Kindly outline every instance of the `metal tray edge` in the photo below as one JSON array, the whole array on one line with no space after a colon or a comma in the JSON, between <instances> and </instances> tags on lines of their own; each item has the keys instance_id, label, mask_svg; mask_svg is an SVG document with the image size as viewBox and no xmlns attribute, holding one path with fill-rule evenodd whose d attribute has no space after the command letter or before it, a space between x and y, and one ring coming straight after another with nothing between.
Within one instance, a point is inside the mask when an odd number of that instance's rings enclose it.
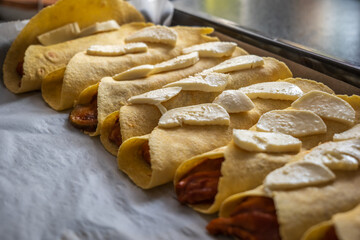
<instances>
[{"instance_id":1,"label":"metal tray edge","mask_svg":"<svg viewBox=\"0 0 360 240\"><path fill-rule=\"evenodd\" d=\"M212 16L205 16L195 15L175 8L172 25L208 26L213 28L217 31L254 46L281 56L302 65L352 85L356 87L360 88L360 66L355 66L340 60L336 59L296 46L290 44L285 41L270 38L251 30L249 30L239 26L235 23L227 20Z\"/></svg>"}]
</instances>

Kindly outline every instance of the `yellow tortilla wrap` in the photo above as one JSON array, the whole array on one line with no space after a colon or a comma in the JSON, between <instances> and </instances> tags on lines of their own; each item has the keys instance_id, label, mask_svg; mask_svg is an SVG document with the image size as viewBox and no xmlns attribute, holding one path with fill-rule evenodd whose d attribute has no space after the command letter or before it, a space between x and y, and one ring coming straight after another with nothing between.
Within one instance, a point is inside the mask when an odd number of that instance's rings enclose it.
<instances>
[{"instance_id":1,"label":"yellow tortilla wrap","mask_svg":"<svg viewBox=\"0 0 360 240\"><path fill-rule=\"evenodd\" d=\"M104 121L102 125L100 139L105 149L110 153L115 156L117 156L118 151L119 147L115 144L109 141L109 136L115 125L117 120L119 119L119 111L115 111L107 116L105 121ZM140 122L141 124L141 118L136 118L138 117L134 116L134 121L130 123L130 121L128 124L134 127ZM157 112L152 112L152 109L148 109L151 110L147 113L152 114L157 114ZM142 134L140 132L138 136L146 135L147 133ZM149 128L153 126L153 124L148 124ZM157 123L156 121L154 129L156 127ZM149 131L151 132L153 128Z\"/></svg>"},{"instance_id":2,"label":"yellow tortilla wrap","mask_svg":"<svg viewBox=\"0 0 360 240\"><path fill-rule=\"evenodd\" d=\"M148 134L157 126L159 120L162 115L159 109L155 105L143 104L135 104L133 105L126 105L120 108L119 117L119 121L121 132L122 140L124 141L132 137L137 136ZM176 108L205 103L210 103L222 92L213 92L191 91L182 90L179 94L168 100L169 101L162 102L162 105L168 110ZM132 122L134 124L129 124Z\"/></svg>"},{"instance_id":3,"label":"yellow tortilla wrap","mask_svg":"<svg viewBox=\"0 0 360 240\"><path fill-rule=\"evenodd\" d=\"M149 91L161 88L165 84L179 80L214 66L221 62L228 59L228 57L219 58L215 57L200 58L198 62L191 66L180 69L157 74L144 78L127 81L116 81L110 77L105 77L97 84L89 86L81 92L75 104L88 104L96 93L97 95L97 115L98 123L95 132L84 132L92 136L99 135L102 128L102 123L109 114L117 110L122 106L126 104L128 99L133 96ZM237 47L232 56L238 56L247 54L247 52ZM109 146L109 149L113 149L111 152L116 156L118 150L109 145L105 143L104 146ZM109 132L105 132L106 138L102 137L101 139L103 140L107 139ZM108 121L112 121L114 120L111 116ZM111 131L111 128L106 127L107 130Z\"/></svg>"},{"instance_id":4,"label":"yellow tortilla wrap","mask_svg":"<svg viewBox=\"0 0 360 240\"><path fill-rule=\"evenodd\" d=\"M210 125L193 126L184 124L182 127L178 127L165 129L157 127L148 135L138 137L134 137L127 140L120 146L118 153L118 165L121 170L126 173L135 184L142 188L147 189L172 181L178 166L184 161L192 157L226 145L231 140L232 134L232 129L230 126ZM255 109L237 116L237 121L240 125L236 127L246 129L256 123L260 115ZM151 168L142 158L140 152L143 142L148 142L150 148L151 164Z\"/></svg>"},{"instance_id":5,"label":"yellow tortilla wrap","mask_svg":"<svg viewBox=\"0 0 360 240\"><path fill-rule=\"evenodd\" d=\"M339 240L356 240L360 239L360 204L350 211L336 214L328 221L323 222L312 227L306 232L302 238L302 240L322 240L326 232L330 227L334 227L337 236Z\"/></svg>"},{"instance_id":6,"label":"yellow tortilla wrap","mask_svg":"<svg viewBox=\"0 0 360 240\"><path fill-rule=\"evenodd\" d=\"M131 97L142 93L161 88L165 84L176 81L202 71L203 70L212 67L228 58L200 58L200 61L189 67L177 70L157 74L144 78L126 81L116 81L110 77L106 77L101 80L100 83L91 86L85 89L81 92L77 101L77 104L84 104L89 103L94 95L97 94L97 100L98 124L95 132L84 132L92 136L97 136L102 128L102 123L109 114L117 110L123 105L127 104L127 100ZM247 53L244 50L238 48L235 54L242 55ZM117 151L113 154L116 155Z\"/></svg>"},{"instance_id":7,"label":"yellow tortilla wrap","mask_svg":"<svg viewBox=\"0 0 360 240\"><path fill-rule=\"evenodd\" d=\"M217 38L206 35L213 32L213 28L189 27L177 26L171 28L178 33L178 37L175 48L169 45L152 43L147 43L148 47L148 51L144 53L128 54L120 56L92 56L88 55L84 52L77 53L69 62L66 68L65 72L54 72L45 77L42 83L42 94L45 101L55 110L62 110L73 107L74 102L81 92L87 87L97 83L104 77L114 75L136 66L146 64L155 64L175 57L181 55L183 48L197 44L212 41L217 41ZM141 23L125 24L119 29L124 31L121 37L122 41L130 34L144 27L147 24Z\"/></svg>"},{"instance_id":8,"label":"yellow tortilla wrap","mask_svg":"<svg viewBox=\"0 0 360 240\"><path fill-rule=\"evenodd\" d=\"M330 219L336 213L347 211L355 207L360 201L360 190L358 187L360 183L360 170L354 171L334 171L336 178L332 183L315 186L311 186L292 190L276 191L272 192L272 195L264 190L262 186L254 190L234 195L225 200L220 210L220 217L229 217L235 207L239 205L245 197L256 196L272 197L274 201L276 209L278 221L280 225L280 233L282 240L299 240L308 229L314 225Z\"/></svg>"},{"instance_id":9,"label":"yellow tortilla wrap","mask_svg":"<svg viewBox=\"0 0 360 240\"><path fill-rule=\"evenodd\" d=\"M333 139L334 134L340 133L345 131L351 128L352 126L333 120L322 118L327 128L327 132L322 134L310 135L302 137L298 137L302 142L302 148L306 150L310 149L322 143L334 140ZM341 98L347 102L352 106L355 111L355 124L360 123L360 96L356 95L349 96L345 95L336 95ZM271 101L269 105L269 103L265 102L266 103L257 103L257 108L264 113L264 112L269 111L274 109L268 109L271 108ZM319 86L326 92L330 92L325 89L330 89L324 85L324 87ZM249 129L257 131L256 124ZM290 110L294 108L290 107L284 110ZM256 103L256 101L253 102ZM312 89L307 89L310 90Z\"/></svg>"},{"instance_id":10,"label":"yellow tortilla wrap","mask_svg":"<svg viewBox=\"0 0 360 240\"><path fill-rule=\"evenodd\" d=\"M292 77L292 73L286 64L274 58L268 57L264 57L264 64L263 66L229 73L233 79L227 84L227 89L236 89L258 83L275 81L280 79L284 79Z\"/></svg>"},{"instance_id":11,"label":"yellow tortilla wrap","mask_svg":"<svg viewBox=\"0 0 360 240\"><path fill-rule=\"evenodd\" d=\"M285 78L287 79L283 79L277 80L283 82L288 82L294 84L300 88L304 93L307 93L313 90L315 90L322 91L327 93L334 94L334 91L327 86L322 83L313 80L300 78ZM256 98L257 99L252 99L257 108L262 114L275 109L284 109L290 107L290 106L293 101L283 100L266 99Z\"/></svg>"},{"instance_id":12,"label":"yellow tortilla wrap","mask_svg":"<svg viewBox=\"0 0 360 240\"><path fill-rule=\"evenodd\" d=\"M118 115L122 139L124 141L131 137L148 134L156 127L161 115L159 109L153 105L143 104L136 104L132 105L126 105L120 108L119 117ZM212 93L196 91L181 91L178 95L162 103L165 108L169 110L174 108L212 102L219 93ZM286 78L288 79L278 80L292 83L298 86L305 93L314 90L318 90L330 93L334 93L331 89L325 85L312 80L297 78ZM292 101L283 101L268 99L252 99L261 115L262 114L268 111L276 109L285 109L291 105ZM111 113L111 117L109 116L104 120L104 124L107 127L101 129L101 140L105 148L115 156L117 153L117 146L109 141L108 137L114 123L117 117ZM236 118L237 114L231 114L231 127L239 125L236 120L242 118Z\"/></svg>"},{"instance_id":13,"label":"yellow tortilla wrap","mask_svg":"<svg viewBox=\"0 0 360 240\"><path fill-rule=\"evenodd\" d=\"M143 17L135 8L125 1L119 0L92 0L94 1L80 0L75 1L69 0L60 0L53 5L45 8L32 18L19 34L11 46L6 56L3 67L4 84L12 93L20 93L40 89L42 78L48 73L57 69L64 67L69 60L76 52L84 50L88 41L84 40L79 41L84 45L82 49L80 44L72 44L73 40L68 43L58 44L46 47L38 46L32 46L25 55L26 50L30 45L39 44L37 36L72 22L77 22L80 28L84 28L98 22L114 19L120 24L136 21L144 21ZM24 59L24 71L25 75L21 78L16 71L17 65ZM57 53L55 58L49 51Z\"/></svg>"},{"instance_id":14,"label":"yellow tortilla wrap","mask_svg":"<svg viewBox=\"0 0 360 240\"><path fill-rule=\"evenodd\" d=\"M191 205L195 210L204 213L213 213L217 211L224 200L231 195L240 192L246 191L256 187L261 184L265 177L273 170L280 167L289 162L298 160L312 148L323 142L331 141L334 134L345 130L343 126L332 121L326 121L328 133L319 135L314 135L301 138L303 146L301 152L297 154L292 154L260 153L248 152L237 147L232 140L222 151L222 156L225 159L221 167L222 176L218 185L218 192L213 203L209 204L205 204ZM177 170L174 180L175 185L181 180L184 175L207 158L216 158L212 152L197 156L182 163ZM312 85L315 89L307 88L304 87L304 91L309 91L314 90L319 87L325 91L330 90L324 85L317 86L312 84L314 82L309 80L301 81L298 78L299 85L303 84L307 82ZM262 100L262 105L266 105L266 101ZM360 108L358 107L355 112L359 113ZM346 126L345 131L351 127ZM359 116L356 122L360 122ZM217 150L216 155L221 154ZM273 109L266 108L268 111ZM355 95L349 99L353 99Z\"/></svg>"},{"instance_id":15,"label":"yellow tortilla wrap","mask_svg":"<svg viewBox=\"0 0 360 240\"><path fill-rule=\"evenodd\" d=\"M321 176L303 174L299 172L299 168L288 168L278 172L278 176L273 175L272 179L279 179L283 187L271 188L266 188L262 185L255 189L245 192L236 194L226 199L222 205L220 211L220 217L229 217L237 206L247 197L256 196L262 196L272 198L275 206L280 235L282 240L297 240L301 238L305 232L313 226L329 219L336 213L347 211L359 204L360 200L360 190L358 186L360 183L360 169L344 170L331 170L321 163L316 163L319 167L328 169L327 171L332 172L334 178L329 178L325 181L315 181L311 184L312 180ZM296 181L289 182L289 186L284 186L284 176L293 176ZM307 185L293 185L299 179L306 178L307 176L311 177L305 181ZM360 147L358 138L353 140L343 141L344 145L348 144L348 141L352 141L356 149ZM300 160L311 161L308 159L300 158ZM342 142L337 142L340 148ZM355 159L359 160L355 153ZM318 174L315 171L311 174ZM317 151L318 147L313 150Z\"/></svg>"},{"instance_id":16,"label":"yellow tortilla wrap","mask_svg":"<svg viewBox=\"0 0 360 240\"><path fill-rule=\"evenodd\" d=\"M98 92L98 125L96 135L100 133L102 123L109 114L120 109L123 106L127 104L127 100L131 97L137 95L153 90L158 89L167 84L195 74L218 64L229 58L227 57L220 58L214 57L216 58L200 58L200 61L189 67L177 70L152 75L146 78L127 81L116 81L109 77L102 79L99 85ZM248 54L243 50L238 47L232 56L238 56Z\"/></svg>"},{"instance_id":17,"label":"yellow tortilla wrap","mask_svg":"<svg viewBox=\"0 0 360 240\"><path fill-rule=\"evenodd\" d=\"M305 152L303 151L299 153L258 153L245 151L236 146L232 140L228 145L220 150L209 152L192 158L182 163L176 171L174 179L174 187L181 180L183 176L196 166L200 164L207 159L213 159L223 157L224 160L221 166L221 176L218 185L218 190L213 203L190 205L196 211L207 214L211 214L218 211L223 201L230 196L237 193L247 191L261 185L266 175L271 172L271 171L281 167L287 163L301 157Z\"/></svg>"},{"instance_id":18,"label":"yellow tortilla wrap","mask_svg":"<svg viewBox=\"0 0 360 240\"><path fill-rule=\"evenodd\" d=\"M162 115L157 107L153 105L142 104L140 105L134 105L124 106L120 108L120 111L116 111L117 114L112 113L107 116L106 117L101 128L101 132L100 139L105 149L115 156L117 155L118 147L117 145L109 141L109 135L115 123L116 119L119 119L120 129L123 142L131 137L145 135L150 133L158 124L159 119ZM123 108L131 110L123 115L122 111ZM197 98L199 103L205 103L202 98ZM220 94L218 93L210 93L211 96ZM196 93L202 94L204 92L194 91ZM180 91L179 95L184 93Z\"/></svg>"},{"instance_id":19,"label":"yellow tortilla wrap","mask_svg":"<svg viewBox=\"0 0 360 240\"><path fill-rule=\"evenodd\" d=\"M319 134L308 136L303 137L299 137L299 138L303 143L302 147L305 149L310 149L316 146L321 143L332 141L334 134L343 132L351 128L352 126L347 125L343 123L336 121L327 119L323 119L323 120L327 127L327 132L323 134ZM338 96L340 97L346 101L352 106L355 111L356 115L355 116L355 123L359 123L360 121L360 96L356 95L349 96L343 95Z\"/></svg>"},{"instance_id":20,"label":"yellow tortilla wrap","mask_svg":"<svg viewBox=\"0 0 360 240\"><path fill-rule=\"evenodd\" d=\"M123 141L131 137L148 134L156 127L161 115L159 109L154 106L143 104L137 104L135 105L126 105L120 108L119 114L121 134ZM261 81L274 81L279 79L275 77L280 77L280 79L291 77L291 73L285 64L273 58L265 58L265 66L248 70L232 72L228 73L232 76L232 80L227 85L226 89L235 89L244 84L249 84L250 75L255 84ZM161 104L168 110L180 107L212 102L220 93L220 92L183 91L181 91L178 95ZM101 140L105 148L114 155L117 153L116 147L108 139L109 134L110 126L105 129L101 129ZM110 115L113 117L99 118L99 123L101 118L108 123L105 123L108 127L110 122L114 123L114 115ZM232 114L232 124L240 125L234 122L237 120L242 118L235 118L236 114ZM289 100L288 102L283 108L289 107L291 103ZM114 94L108 94L110 98L116 98ZM110 109L109 105L106 109ZM277 110L281 108L273 108Z\"/></svg>"}]
</instances>

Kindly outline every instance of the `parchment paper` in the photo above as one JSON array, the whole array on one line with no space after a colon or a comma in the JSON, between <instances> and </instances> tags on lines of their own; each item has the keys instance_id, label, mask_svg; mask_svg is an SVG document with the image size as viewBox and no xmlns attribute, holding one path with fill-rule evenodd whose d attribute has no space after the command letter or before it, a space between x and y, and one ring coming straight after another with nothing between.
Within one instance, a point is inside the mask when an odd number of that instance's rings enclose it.
<instances>
[{"instance_id":1,"label":"parchment paper","mask_svg":"<svg viewBox=\"0 0 360 240\"><path fill-rule=\"evenodd\" d=\"M103 148L98 138L90 138L71 126L67 120L69 111L60 113L50 109L42 99L40 92L35 92L18 95L11 94L5 87L1 78L0 89L0 240L72 239L187 239L213 239L204 229L210 219L216 217L202 215L178 203L171 184L149 191L140 190L123 174L117 168L116 159ZM1 68L8 46L24 24L23 22L0 24L0 58Z\"/></svg>"}]
</instances>

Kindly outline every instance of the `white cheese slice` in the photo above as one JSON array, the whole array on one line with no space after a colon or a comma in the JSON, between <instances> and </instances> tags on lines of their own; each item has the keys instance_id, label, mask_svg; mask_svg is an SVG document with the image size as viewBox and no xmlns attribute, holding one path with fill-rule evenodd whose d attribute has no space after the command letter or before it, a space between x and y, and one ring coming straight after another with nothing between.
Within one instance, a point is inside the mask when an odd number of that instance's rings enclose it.
<instances>
[{"instance_id":1,"label":"white cheese slice","mask_svg":"<svg viewBox=\"0 0 360 240\"><path fill-rule=\"evenodd\" d=\"M264 65L264 61L263 58L255 55L242 55L244 56L240 56L233 58L229 59L223 62L208 70L221 73L227 73L235 71L250 69Z\"/></svg>"},{"instance_id":2,"label":"white cheese slice","mask_svg":"<svg viewBox=\"0 0 360 240\"><path fill-rule=\"evenodd\" d=\"M299 87L294 84L286 82L263 82L265 83L261 83L255 84L245 87L239 89L252 99L259 98L267 99L288 100L295 100L302 96L303 92Z\"/></svg>"},{"instance_id":3,"label":"white cheese slice","mask_svg":"<svg viewBox=\"0 0 360 240\"><path fill-rule=\"evenodd\" d=\"M155 104L163 102L168 100L180 93L181 89L181 87L173 87L171 88L164 88L151 91L135 96L132 97L128 99L128 102L134 104L141 104L145 103L150 104Z\"/></svg>"},{"instance_id":4,"label":"white cheese slice","mask_svg":"<svg viewBox=\"0 0 360 240\"><path fill-rule=\"evenodd\" d=\"M337 134L334 135L333 140L336 141L341 141L351 139L357 138L360 139L360 124L357 124L350 129L341 133Z\"/></svg>"},{"instance_id":5,"label":"white cheese slice","mask_svg":"<svg viewBox=\"0 0 360 240\"><path fill-rule=\"evenodd\" d=\"M217 104L211 103L195 105L185 107L175 108L177 109L172 109L168 111L160 118L159 123L159 127L166 128L171 128L181 126L184 124L193 125L224 125L228 126L230 123L230 117L224 108Z\"/></svg>"},{"instance_id":6,"label":"white cheese slice","mask_svg":"<svg viewBox=\"0 0 360 240\"><path fill-rule=\"evenodd\" d=\"M125 41L128 42L145 42L158 43L167 44L173 46L177 45L176 44L177 38L177 32L174 30L168 27L164 26L151 26L153 27L148 27L138 31L131 35L127 37L126 37Z\"/></svg>"},{"instance_id":7,"label":"white cheese slice","mask_svg":"<svg viewBox=\"0 0 360 240\"><path fill-rule=\"evenodd\" d=\"M80 30L79 26L77 22L74 22L55 29L48 32L42 34L37 37L38 41L45 46L63 42L74 39L79 36Z\"/></svg>"},{"instance_id":8,"label":"white cheese slice","mask_svg":"<svg viewBox=\"0 0 360 240\"><path fill-rule=\"evenodd\" d=\"M80 34L78 35L81 37L87 36L98 33L103 32L116 30L120 28L119 24L114 20L110 20L108 21L100 22L96 22L96 23L81 30Z\"/></svg>"},{"instance_id":9,"label":"white cheese slice","mask_svg":"<svg viewBox=\"0 0 360 240\"><path fill-rule=\"evenodd\" d=\"M233 139L235 144L240 148L247 151L256 152L269 152L269 153L273 152L277 153L288 152L299 152L303 143L298 139L286 134L280 133L259 132L246 130L233 129Z\"/></svg>"},{"instance_id":10,"label":"white cheese slice","mask_svg":"<svg viewBox=\"0 0 360 240\"><path fill-rule=\"evenodd\" d=\"M325 166L321 164L317 164L309 162L296 162L285 165L281 168L275 170L269 174L267 176L264 181L264 187L273 190L287 190L291 189L304 187L327 183L333 181L335 177L334 173Z\"/></svg>"},{"instance_id":11,"label":"white cheese slice","mask_svg":"<svg viewBox=\"0 0 360 240\"><path fill-rule=\"evenodd\" d=\"M125 54L134 53L146 52L148 48L146 44L144 43L128 43L130 44L120 45L93 45L88 48L86 53L89 55L100 56L120 56Z\"/></svg>"},{"instance_id":12,"label":"white cheese slice","mask_svg":"<svg viewBox=\"0 0 360 240\"><path fill-rule=\"evenodd\" d=\"M335 142L328 142L320 145L312 149L312 151L304 157L304 161L308 161L323 164L333 170L354 170L358 169L359 164L360 160L360 139L352 139L347 141Z\"/></svg>"},{"instance_id":13,"label":"white cheese slice","mask_svg":"<svg viewBox=\"0 0 360 240\"><path fill-rule=\"evenodd\" d=\"M123 80L130 80L147 77L151 72L153 70L154 66L152 65L146 64L148 65L141 65L127 70L114 76L113 75L113 79L118 81Z\"/></svg>"},{"instance_id":14,"label":"white cheese slice","mask_svg":"<svg viewBox=\"0 0 360 240\"><path fill-rule=\"evenodd\" d=\"M152 104L158 107L161 113L163 114L167 111L166 108L161 105L161 103L170 99L180 93L181 89L181 87L174 87L170 88L166 88L150 91L140 95L134 96L128 99L128 102L134 104Z\"/></svg>"},{"instance_id":15,"label":"white cheese slice","mask_svg":"<svg viewBox=\"0 0 360 240\"><path fill-rule=\"evenodd\" d=\"M212 103L216 103L220 105L226 109L228 113L236 113L249 111L255 107L254 103L253 103L249 97L245 95L242 91L236 90L227 90L222 92L219 96L218 95Z\"/></svg>"},{"instance_id":16,"label":"white cheese slice","mask_svg":"<svg viewBox=\"0 0 360 240\"><path fill-rule=\"evenodd\" d=\"M146 77L155 74L167 71L171 71L188 67L193 65L197 62L199 61L198 53L191 53L186 55L182 55L164 62L158 64L152 65L149 64L145 65L138 66L127 70L112 77L114 78L114 79L119 81L122 80L129 80Z\"/></svg>"},{"instance_id":17,"label":"white cheese slice","mask_svg":"<svg viewBox=\"0 0 360 240\"><path fill-rule=\"evenodd\" d=\"M326 133L327 129L326 125L320 117L314 113L310 111L306 110L273 110L262 115L259 120L257 124L257 130L261 131L270 132L279 132L291 135L295 137L299 137L317 134Z\"/></svg>"},{"instance_id":18,"label":"white cheese slice","mask_svg":"<svg viewBox=\"0 0 360 240\"><path fill-rule=\"evenodd\" d=\"M154 65L154 68L151 74L154 74L162 72L171 71L188 67L193 65L199 61L199 54L196 52L184 55L182 55L177 57L161 63L157 64Z\"/></svg>"},{"instance_id":19,"label":"white cheese slice","mask_svg":"<svg viewBox=\"0 0 360 240\"><path fill-rule=\"evenodd\" d=\"M220 57L231 56L234 51L235 51L237 44L232 42L208 42L206 43L200 44L184 48L182 52L185 54L193 52L198 52L200 57Z\"/></svg>"},{"instance_id":20,"label":"white cheese slice","mask_svg":"<svg viewBox=\"0 0 360 240\"><path fill-rule=\"evenodd\" d=\"M137 43L130 43L123 45L124 49L126 53L131 53L146 52L148 50L148 46L144 43L139 42Z\"/></svg>"},{"instance_id":21,"label":"white cheese slice","mask_svg":"<svg viewBox=\"0 0 360 240\"><path fill-rule=\"evenodd\" d=\"M206 75L198 74L189 77L166 85L163 87L182 87L183 90L193 91L214 92L219 92L223 91L228 83L231 79L231 76L227 74L215 73L213 72Z\"/></svg>"},{"instance_id":22,"label":"white cheese slice","mask_svg":"<svg viewBox=\"0 0 360 240\"><path fill-rule=\"evenodd\" d=\"M292 107L296 109L310 110L322 117L325 118L351 125L355 123L355 111L349 103L342 99L334 95L320 91L311 91L292 103Z\"/></svg>"}]
</instances>

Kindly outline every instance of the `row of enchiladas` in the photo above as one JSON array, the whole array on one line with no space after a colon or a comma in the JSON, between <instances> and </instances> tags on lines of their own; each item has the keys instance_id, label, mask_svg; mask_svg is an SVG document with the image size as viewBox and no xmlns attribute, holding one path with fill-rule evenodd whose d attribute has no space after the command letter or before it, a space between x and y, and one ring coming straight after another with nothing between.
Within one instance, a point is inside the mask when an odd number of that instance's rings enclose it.
<instances>
[{"instance_id":1,"label":"row of enchiladas","mask_svg":"<svg viewBox=\"0 0 360 240\"><path fill-rule=\"evenodd\" d=\"M150 23L144 23L141 14L123 1L94 1L86 7L88 12L95 12L91 17L60 18L56 25L34 30L35 25L57 12L83 10L85 1L74 2L63 0L35 16L19 35L8 52L4 65L4 81L9 90L16 93L41 89L44 100L56 111L74 107L69 116L71 124L90 136L98 136L106 149L117 158L119 168L140 188L147 189L172 182L179 202L188 205L197 211L208 214L218 212L220 217L209 223L207 229L210 234L225 234L247 239L359 239L360 222L359 218L360 190L356 187L360 182L359 166L360 156L360 96L337 95L326 85L309 79L294 78L286 64L273 58L251 55L231 42L222 42L215 37L208 36L213 30L209 28L180 26L174 27L155 26ZM120 7L111 9L112 4Z\"/></svg>"}]
</instances>

